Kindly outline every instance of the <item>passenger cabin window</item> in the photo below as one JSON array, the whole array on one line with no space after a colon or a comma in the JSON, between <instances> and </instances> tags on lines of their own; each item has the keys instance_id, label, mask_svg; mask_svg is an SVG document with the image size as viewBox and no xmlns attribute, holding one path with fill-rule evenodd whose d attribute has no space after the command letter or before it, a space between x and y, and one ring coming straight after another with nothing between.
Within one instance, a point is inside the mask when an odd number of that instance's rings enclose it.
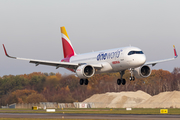
<instances>
[{"instance_id":1,"label":"passenger cabin window","mask_svg":"<svg viewBox=\"0 0 180 120\"><path fill-rule=\"evenodd\" d=\"M128 55L139 54L145 54L141 51L130 51L128 54Z\"/></svg>"}]
</instances>

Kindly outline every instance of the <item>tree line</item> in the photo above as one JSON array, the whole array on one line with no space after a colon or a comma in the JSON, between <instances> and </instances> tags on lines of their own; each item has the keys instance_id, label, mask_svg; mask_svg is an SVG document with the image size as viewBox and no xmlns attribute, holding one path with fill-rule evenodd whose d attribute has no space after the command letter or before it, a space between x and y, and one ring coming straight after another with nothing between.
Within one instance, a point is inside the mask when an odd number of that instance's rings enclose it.
<instances>
[{"instance_id":1,"label":"tree line","mask_svg":"<svg viewBox=\"0 0 180 120\"><path fill-rule=\"evenodd\" d=\"M94 94L97 94L109 92L134 91L141 90L151 95L155 95L165 91L169 91L180 90L180 68L174 68L173 72L166 71L161 69L159 70L153 70L150 76L146 78L137 79L134 81L128 81L130 74L128 70L126 70L126 74L123 76L126 80L126 85L117 85L117 80L120 76L119 73L107 73L94 75L93 77L89 78L89 84L80 86L79 82L79 78L75 75L63 75L59 73L46 73L36 72L29 74L19 75L13 76L15 75L6 75L0 78L0 105L3 105L15 103L31 103L46 102L46 101L50 102L67 103L76 102L80 102L88 98Z\"/></svg>"}]
</instances>

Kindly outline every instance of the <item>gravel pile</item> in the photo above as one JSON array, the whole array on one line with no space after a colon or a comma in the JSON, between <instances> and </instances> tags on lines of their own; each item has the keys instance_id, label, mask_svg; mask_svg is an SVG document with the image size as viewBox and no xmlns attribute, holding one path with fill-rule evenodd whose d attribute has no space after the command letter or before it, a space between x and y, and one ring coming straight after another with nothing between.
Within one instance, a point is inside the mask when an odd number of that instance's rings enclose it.
<instances>
[{"instance_id":1,"label":"gravel pile","mask_svg":"<svg viewBox=\"0 0 180 120\"><path fill-rule=\"evenodd\" d=\"M104 94L96 94L92 96L84 101L82 102L89 102L94 103L95 107L98 108L122 108L133 107L138 105L142 103L151 97L152 96L140 90L139 90L135 92L108 92Z\"/></svg>"},{"instance_id":2,"label":"gravel pile","mask_svg":"<svg viewBox=\"0 0 180 120\"><path fill-rule=\"evenodd\" d=\"M159 93L158 95L152 96L140 90L139 90L135 92L108 92L104 94L96 94L92 96L84 101L82 102L87 102L94 103L94 106L97 108L125 108L129 107L134 108L180 108L180 91L166 92Z\"/></svg>"},{"instance_id":3,"label":"gravel pile","mask_svg":"<svg viewBox=\"0 0 180 120\"><path fill-rule=\"evenodd\" d=\"M180 91L175 91L171 92L164 92L160 93L157 95L153 96L144 102L140 104L135 106L135 107L140 108L180 108Z\"/></svg>"}]
</instances>

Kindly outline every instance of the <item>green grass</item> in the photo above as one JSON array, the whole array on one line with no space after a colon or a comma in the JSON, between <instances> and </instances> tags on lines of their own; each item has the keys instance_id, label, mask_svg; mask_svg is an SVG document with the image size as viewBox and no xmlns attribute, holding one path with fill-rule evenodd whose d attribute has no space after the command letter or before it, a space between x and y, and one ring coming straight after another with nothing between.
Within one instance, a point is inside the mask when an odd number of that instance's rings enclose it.
<instances>
[{"instance_id":1,"label":"green grass","mask_svg":"<svg viewBox=\"0 0 180 120\"><path fill-rule=\"evenodd\" d=\"M79 108L69 109L65 108L67 109L56 109L56 112L53 113L84 113L101 114L161 114L160 112L160 108L151 109L151 108L144 109L142 108L132 108L132 110L128 111L124 108L116 108L111 110L110 108L91 108L85 109ZM0 113L48 113L44 110L39 110L23 109L0 109ZM177 109L172 108L168 109L168 114L180 114L180 109Z\"/></svg>"},{"instance_id":2,"label":"green grass","mask_svg":"<svg viewBox=\"0 0 180 120\"><path fill-rule=\"evenodd\" d=\"M54 118L56 119L51 119L47 118L49 119L37 118L0 118L0 120L65 120L63 119L62 119L57 118L59 119ZM86 119L65 119L68 120L88 120ZM106 120L104 119L87 119L90 120Z\"/></svg>"}]
</instances>

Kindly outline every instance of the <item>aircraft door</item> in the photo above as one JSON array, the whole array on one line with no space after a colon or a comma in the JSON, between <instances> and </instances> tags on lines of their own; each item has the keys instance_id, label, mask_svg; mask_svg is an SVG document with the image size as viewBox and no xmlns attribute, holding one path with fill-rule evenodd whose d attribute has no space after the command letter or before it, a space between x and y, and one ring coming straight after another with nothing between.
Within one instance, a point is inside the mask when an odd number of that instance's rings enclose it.
<instances>
[{"instance_id":1,"label":"aircraft door","mask_svg":"<svg viewBox=\"0 0 180 120\"><path fill-rule=\"evenodd\" d=\"M120 66L120 69L124 69L125 65L125 61L123 52L120 52L120 57L119 58L120 64L119 68Z\"/></svg>"}]
</instances>

